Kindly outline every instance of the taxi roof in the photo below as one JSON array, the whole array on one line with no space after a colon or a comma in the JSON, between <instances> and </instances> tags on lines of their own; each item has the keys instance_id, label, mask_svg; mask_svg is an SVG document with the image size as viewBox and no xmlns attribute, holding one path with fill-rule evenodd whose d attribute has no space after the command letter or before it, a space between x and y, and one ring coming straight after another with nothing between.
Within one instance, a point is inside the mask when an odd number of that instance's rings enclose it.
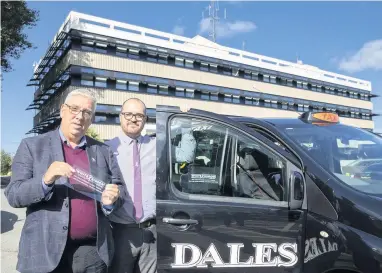
<instances>
[{"instance_id":1,"label":"taxi roof","mask_svg":"<svg viewBox=\"0 0 382 273\"><path fill-rule=\"evenodd\" d=\"M307 124L305 125L310 125L301 120L300 118L259 118L243 117L239 117L235 116L237 117L230 117L230 118L239 122L248 122L263 123L267 123L273 125L277 127L283 127L289 125L293 126Z\"/></svg>"}]
</instances>

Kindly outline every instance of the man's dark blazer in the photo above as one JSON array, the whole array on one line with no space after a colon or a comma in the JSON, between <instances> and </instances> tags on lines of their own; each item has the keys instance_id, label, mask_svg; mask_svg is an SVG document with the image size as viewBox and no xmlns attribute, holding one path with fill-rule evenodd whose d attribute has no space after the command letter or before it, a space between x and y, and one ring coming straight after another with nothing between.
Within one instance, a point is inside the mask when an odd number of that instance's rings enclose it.
<instances>
[{"instance_id":1,"label":"man's dark blazer","mask_svg":"<svg viewBox=\"0 0 382 273\"><path fill-rule=\"evenodd\" d=\"M42 185L43 176L52 162L57 161L64 161L62 143L58 129L33 137L23 139L13 160L11 181L5 191L6 198L11 206L17 208L26 207L26 219L22 231L19 247L17 270L24 273L31 272L35 273L50 272L58 265L63 254L68 236L70 202L68 196L68 187L63 185L69 181L65 176L57 179L51 192L45 197ZM120 170L116 160L108 146L89 137L86 137L87 144L86 148L92 175L106 182L120 185L121 196L115 204L114 210L122 205L124 189ZM98 229L97 242L98 253L104 262L109 266L114 254L114 244L109 220L99 202L97 202Z\"/></svg>"}]
</instances>

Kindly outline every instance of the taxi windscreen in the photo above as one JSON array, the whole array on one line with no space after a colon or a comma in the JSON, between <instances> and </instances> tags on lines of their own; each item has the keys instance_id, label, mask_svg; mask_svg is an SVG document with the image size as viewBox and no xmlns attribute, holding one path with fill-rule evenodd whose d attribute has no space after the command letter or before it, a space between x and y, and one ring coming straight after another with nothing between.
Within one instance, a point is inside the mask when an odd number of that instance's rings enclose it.
<instances>
[{"instance_id":1,"label":"taxi windscreen","mask_svg":"<svg viewBox=\"0 0 382 273\"><path fill-rule=\"evenodd\" d=\"M382 195L382 138L359 128L352 127L339 124L327 126L317 126L310 124L286 126L283 128L286 133L312 157L315 161L335 175L345 183L363 192L371 194Z\"/></svg>"}]
</instances>

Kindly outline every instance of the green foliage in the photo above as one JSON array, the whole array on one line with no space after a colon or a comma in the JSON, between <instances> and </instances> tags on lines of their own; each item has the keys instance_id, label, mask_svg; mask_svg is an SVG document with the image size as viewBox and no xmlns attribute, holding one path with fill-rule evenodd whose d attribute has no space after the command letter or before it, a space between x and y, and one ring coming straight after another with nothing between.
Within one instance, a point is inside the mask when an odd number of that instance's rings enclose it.
<instances>
[{"instance_id":1,"label":"green foliage","mask_svg":"<svg viewBox=\"0 0 382 273\"><path fill-rule=\"evenodd\" d=\"M30 28L35 25L39 17L39 12L28 8L25 1L1 1L1 66L3 71L8 72L12 70L12 66L9 60L9 58L19 59L21 55L25 50L33 47L33 44L28 39L27 35L22 32L25 27Z\"/></svg>"},{"instance_id":2,"label":"green foliage","mask_svg":"<svg viewBox=\"0 0 382 273\"><path fill-rule=\"evenodd\" d=\"M8 175L10 173L11 169L12 159L11 155L3 150L1 150L1 174L4 175Z\"/></svg>"},{"instance_id":3,"label":"green foliage","mask_svg":"<svg viewBox=\"0 0 382 273\"><path fill-rule=\"evenodd\" d=\"M99 135L94 128L88 128L87 132L86 130L86 135L87 135L99 141L103 142L103 141L99 136Z\"/></svg>"}]
</instances>

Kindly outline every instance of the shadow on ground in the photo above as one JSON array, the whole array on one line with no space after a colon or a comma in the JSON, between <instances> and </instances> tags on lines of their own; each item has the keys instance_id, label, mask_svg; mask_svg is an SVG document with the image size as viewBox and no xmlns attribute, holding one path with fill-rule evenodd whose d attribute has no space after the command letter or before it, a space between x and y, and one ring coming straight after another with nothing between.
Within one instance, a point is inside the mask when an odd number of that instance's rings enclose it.
<instances>
[{"instance_id":1,"label":"shadow on ground","mask_svg":"<svg viewBox=\"0 0 382 273\"><path fill-rule=\"evenodd\" d=\"M10 182L10 178L12 177L8 176L1 176L1 189L7 188L6 187Z\"/></svg>"},{"instance_id":2,"label":"shadow on ground","mask_svg":"<svg viewBox=\"0 0 382 273\"><path fill-rule=\"evenodd\" d=\"M1 211L1 234L5 233L14 229L14 225L18 220L18 216L15 214L5 211Z\"/></svg>"}]
</instances>

